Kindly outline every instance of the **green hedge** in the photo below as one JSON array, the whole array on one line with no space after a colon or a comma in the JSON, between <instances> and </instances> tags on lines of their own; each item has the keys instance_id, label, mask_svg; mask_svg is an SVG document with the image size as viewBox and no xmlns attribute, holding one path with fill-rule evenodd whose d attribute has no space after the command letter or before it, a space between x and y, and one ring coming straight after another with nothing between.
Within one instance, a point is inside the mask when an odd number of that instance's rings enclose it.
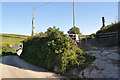
<instances>
[{"instance_id":1,"label":"green hedge","mask_svg":"<svg viewBox=\"0 0 120 80\"><path fill-rule=\"evenodd\" d=\"M58 73L64 73L71 67L73 67L77 65L80 65L86 61L86 57L84 55L84 51L82 49L78 48L76 42L71 39L72 38L67 37L63 34L64 33L58 30L60 29L53 28L49 28L46 33L47 35L46 37L42 37L38 35L33 37L33 35L30 39L30 37L23 42L23 51L20 57L31 63L36 65L47 69L52 71L53 70L55 66L57 66L59 70L58 69Z\"/></svg>"}]
</instances>

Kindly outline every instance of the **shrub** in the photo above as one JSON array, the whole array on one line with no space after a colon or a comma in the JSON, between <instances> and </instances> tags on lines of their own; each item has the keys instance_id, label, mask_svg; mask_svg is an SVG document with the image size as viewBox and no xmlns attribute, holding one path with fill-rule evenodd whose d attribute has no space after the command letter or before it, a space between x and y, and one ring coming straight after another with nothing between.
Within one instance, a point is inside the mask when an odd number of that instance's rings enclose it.
<instances>
[{"instance_id":1,"label":"shrub","mask_svg":"<svg viewBox=\"0 0 120 80\"><path fill-rule=\"evenodd\" d=\"M8 46L3 46L2 49L2 56L13 55L17 55L16 51L10 47Z\"/></svg>"},{"instance_id":2,"label":"shrub","mask_svg":"<svg viewBox=\"0 0 120 80\"><path fill-rule=\"evenodd\" d=\"M47 36L43 37L37 36L39 35L30 37L28 39L23 42L23 51L20 57L31 63L41 67L43 67L49 70L53 70L56 65L59 69L58 68L58 73L64 73L71 67L75 67L73 66L79 65L85 62L86 59L84 55L84 51L82 49L78 48L76 43L70 38L65 35L64 34L62 31L60 31L54 27L55 28L49 28L46 32Z\"/></svg>"}]
</instances>

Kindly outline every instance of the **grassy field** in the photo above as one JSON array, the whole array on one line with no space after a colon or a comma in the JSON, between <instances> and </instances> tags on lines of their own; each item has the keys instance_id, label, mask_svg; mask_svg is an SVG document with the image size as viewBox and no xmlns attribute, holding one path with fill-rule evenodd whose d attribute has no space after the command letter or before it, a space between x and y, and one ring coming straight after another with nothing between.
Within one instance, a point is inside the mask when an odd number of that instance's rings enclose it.
<instances>
[{"instance_id":1,"label":"grassy field","mask_svg":"<svg viewBox=\"0 0 120 80\"><path fill-rule=\"evenodd\" d=\"M11 52L13 50L8 48L10 48L9 45L18 45L22 43L21 41L23 41L24 39L28 38L29 36L26 35L18 35L18 34L0 34L0 55L2 55L2 53L4 50L2 51L3 46L5 49L7 49L7 51ZM6 51L6 50L5 51Z\"/></svg>"},{"instance_id":2,"label":"grassy field","mask_svg":"<svg viewBox=\"0 0 120 80\"><path fill-rule=\"evenodd\" d=\"M0 34L0 42L1 40L0 45L4 46L12 44L10 45L16 45L21 44L21 40L22 41L28 37L29 36L24 35L12 34Z\"/></svg>"}]
</instances>

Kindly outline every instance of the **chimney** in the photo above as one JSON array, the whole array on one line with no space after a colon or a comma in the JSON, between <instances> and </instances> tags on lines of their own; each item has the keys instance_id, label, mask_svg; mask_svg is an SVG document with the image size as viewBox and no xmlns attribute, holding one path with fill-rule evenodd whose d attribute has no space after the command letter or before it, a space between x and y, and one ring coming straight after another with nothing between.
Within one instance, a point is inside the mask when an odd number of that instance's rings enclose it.
<instances>
[{"instance_id":1,"label":"chimney","mask_svg":"<svg viewBox=\"0 0 120 80\"><path fill-rule=\"evenodd\" d=\"M102 17L102 27L105 27L105 19L106 18Z\"/></svg>"}]
</instances>

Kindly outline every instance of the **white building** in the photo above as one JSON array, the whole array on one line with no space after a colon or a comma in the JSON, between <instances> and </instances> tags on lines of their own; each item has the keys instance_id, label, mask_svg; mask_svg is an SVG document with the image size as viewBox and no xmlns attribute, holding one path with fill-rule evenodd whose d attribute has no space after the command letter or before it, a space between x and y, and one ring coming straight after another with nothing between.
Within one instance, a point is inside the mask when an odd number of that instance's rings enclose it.
<instances>
[{"instance_id":1,"label":"white building","mask_svg":"<svg viewBox=\"0 0 120 80\"><path fill-rule=\"evenodd\" d=\"M74 40L78 41L79 39L78 34L68 34L68 36L72 38Z\"/></svg>"}]
</instances>

